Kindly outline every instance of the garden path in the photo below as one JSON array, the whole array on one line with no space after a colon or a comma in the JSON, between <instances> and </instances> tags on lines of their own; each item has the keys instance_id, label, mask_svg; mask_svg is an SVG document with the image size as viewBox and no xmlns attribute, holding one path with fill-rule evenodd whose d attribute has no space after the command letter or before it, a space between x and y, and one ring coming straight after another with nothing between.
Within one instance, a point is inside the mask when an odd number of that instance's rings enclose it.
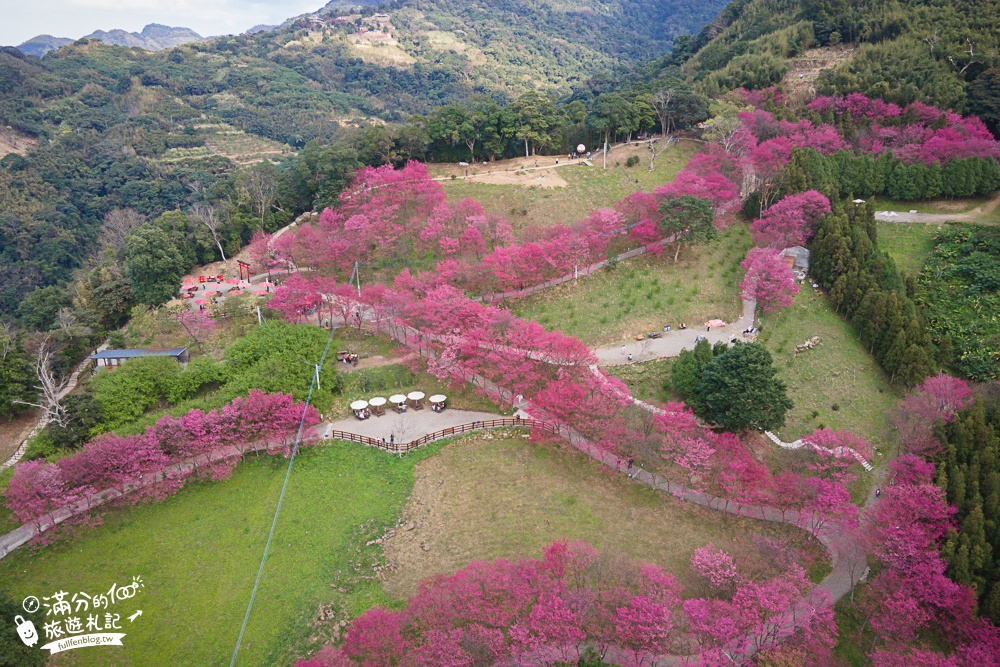
<instances>
[{"instance_id":1,"label":"garden path","mask_svg":"<svg viewBox=\"0 0 1000 667\"><path fill-rule=\"evenodd\" d=\"M743 312L740 318L731 324L706 330L704 323L688 323L688 328L684 330L677 329L677 323L673 323L671 331L661 333L661 337L656 339L645 338L639 341L633 340L620 345L611 345L597 348L593 350L598 359L598 366L617 366L678 356L682 350L695 348L698 336L704 336L710 343L729 342L734 336L741 340L746 340L741 333L752 326L755 318L756 301L743 300ZM627 357L632 354L632 361Z\"/></svg>"},{"instance_id":2,"label":"garden path","mask_svg":"<svg viewBox=\"0 0 1000 667\"><path fill-rule=\"evenodd\" d=\"M876 211L875 216L876 220L880 221L904 223L941 224L948 222L983 222L978 218L991 214L1000 204L1000 193L984 204L964 213L948 213L942 214L916 213L897 211Z\"/></svg>"},{"instance_id":3,"label":"garden path","mask_svg":"<svg viewBox=\"0 0 1000 667\"><path fill-rule=\"evenodd\" d=\"M29 441L33 437L44 428L48 421L44 412L43 412L38 421L9 459L0 465L0 470L8 468L16 464L23 456L26 451ZM70 376L65 387L59 392L58 397L61 399L67 395L75 389L78 383L80 375L89 367L91 361L89 357L81 362ZM95 353L105 350L108 346L107 342L100 345L95 351Z\"/></svg>"}]
</instances>

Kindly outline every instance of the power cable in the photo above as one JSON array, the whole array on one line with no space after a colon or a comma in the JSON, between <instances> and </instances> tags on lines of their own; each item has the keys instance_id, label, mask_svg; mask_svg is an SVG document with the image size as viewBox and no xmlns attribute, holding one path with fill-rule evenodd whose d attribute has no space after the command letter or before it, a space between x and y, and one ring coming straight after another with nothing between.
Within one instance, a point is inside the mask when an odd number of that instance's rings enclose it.
<instances>
[{"instance_id":1,"label":"power cable","mask_svg":"<svg viewBox=\"0 0 1000 667\"><path fill-rule=\"evenodd\" d=\"M315 365L316 370L311 383L292 450L270 530L250 598L230 663L230 667L234 667L263 573L285 495L294 461L299 449L306 416L313 392L319 377L319 372L325 362L334 335L338 327L334 326L331 330L319 363Z\"/></svg>"}]
</instances>

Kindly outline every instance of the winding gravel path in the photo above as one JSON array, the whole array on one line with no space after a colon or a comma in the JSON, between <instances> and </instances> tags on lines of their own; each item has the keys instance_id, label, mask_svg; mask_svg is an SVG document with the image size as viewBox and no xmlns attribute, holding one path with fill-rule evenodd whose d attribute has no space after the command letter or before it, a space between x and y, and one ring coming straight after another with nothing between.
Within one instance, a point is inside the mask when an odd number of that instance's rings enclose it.
<instances>
[{"instance_id":1,"label":"winding gravel path","mask_svg":"<svg viewBox=\"0 0 1000 667\"><path fill-rule=\"evenodd\" d=\"M621 345L612 345L600 347L593 350L600 366L611 366L624 365L678 356L682 350L695 348L699 336L705 337L711 344L718 342L729 342L734 336L740 340L747 340L741 333L753 325L755 317L756 301L743 300L743 309L741 317L734 322L722 327L707 329L703 323L690 323L687 329L683 330L674 328L670 331L661 333L661 337L656 339L646 338L640 341L633 340ZM632 361L627 357L632 354Z\"/></svg>"}]
</instances>

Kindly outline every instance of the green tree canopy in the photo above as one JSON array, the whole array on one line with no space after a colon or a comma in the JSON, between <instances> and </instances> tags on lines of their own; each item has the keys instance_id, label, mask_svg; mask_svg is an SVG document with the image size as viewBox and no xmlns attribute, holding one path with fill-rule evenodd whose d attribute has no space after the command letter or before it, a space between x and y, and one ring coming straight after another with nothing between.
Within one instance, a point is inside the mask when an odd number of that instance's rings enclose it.
<instances>
[{"instance_id":1,"label":"green tree canopy","mask_svg":"<svg viewBox=\"0 0 1000 667\"><path fill-rule=\"evenodd\" d=\"M15 337L0 331L0 417L10 418L21 412L30 408L22 404L15 403L12 401L34 401L37 391L34 387L37 383L34 368L33 361L23 348L20 341Z\"/></svg>"},{"instance_id":2,"label":"green tree canopy","mask_svg":"<svg viewBox=\"0 0 1000 667\"><path fill-rule=\"evenodd\" d=\"M5 591L0 591L0 667L39 667L46 664L48 654L39 648L44 641L42 631L44 620L44 614L40 611L30 614ZM33 623L39 636L39 642L33 647L28 647L21 640L18 634L15 623L15 616L19 616Z\"/></svg>"},{"instance_id":3,"label":"green tree canopy","mask_svg":"<svg viewBox=\"0 0 1000 667\"><path fill-rule=\"evenodd\" d=\"M713 223L714 217L714 207L709 200L688 195L684 195L679 197L669 198L660 203L659 211L662 215L659 225L666 235L675 235L675 250L674 261L677 261L682 245L687 244L706 242L713 239L718 235Z\"/></svg>"},{"instance_id":4,"label":"green tree canopy","mask_svg":"<svg viewBox=\"0 0 1000 667\"><path fill-rule=\"evenodd\" d=\"M135 300L139 303L155 306L159 305L170 299L176 293L182 277L191 265L169 234L159 227L151 225L139 228L130 233L125 242L125 257L126 271Z\"/></svg>"},{"instance_id":5,"label":"green tree canopy","mask_svg":"<svg viewBox=\"0 0 1000 667\"><path fill-rule=\"evenodd\" d=\"M725 353L716 357L704 367L698 392L704 404L706 419L727 430L737 432L751 429L760 431L777 429L784 424L786 412L794 405L787 394L785 383L777 378L771 355L763 345L758 343L738 343Z\"/></svg>"}]
</instances>

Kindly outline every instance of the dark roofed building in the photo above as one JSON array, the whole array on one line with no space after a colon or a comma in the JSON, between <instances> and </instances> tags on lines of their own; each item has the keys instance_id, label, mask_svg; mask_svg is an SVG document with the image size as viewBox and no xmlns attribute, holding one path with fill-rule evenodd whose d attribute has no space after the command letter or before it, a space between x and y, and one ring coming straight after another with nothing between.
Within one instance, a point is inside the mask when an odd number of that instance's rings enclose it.
<instances>
[{"instance_id":1,"label":"dark roofed building","mask_svg":"<svg viewBox=\"0 0 1000 667\"><path fill-rule=\"evenodd\" d=\"M781 253L798 280L804 279L809 270L809 261L810 253L807 248L800 246L796 246L784 249Z\"/></svg>"},{"instance_id":2,"label":"dark roofed building","mask_svg":"<svg viewBox=\"0 0 1000 667\"><path fill-rule=\"evenodd\" d=\"M187 363L189 359L188 349L184 347L166 350L126 349L110 349L97 352L89 357L94 360L96 369L105 368L115 368L124 364L127 360L144 357L172 357L182 365Z\"/></svg>"}]
</instances>

